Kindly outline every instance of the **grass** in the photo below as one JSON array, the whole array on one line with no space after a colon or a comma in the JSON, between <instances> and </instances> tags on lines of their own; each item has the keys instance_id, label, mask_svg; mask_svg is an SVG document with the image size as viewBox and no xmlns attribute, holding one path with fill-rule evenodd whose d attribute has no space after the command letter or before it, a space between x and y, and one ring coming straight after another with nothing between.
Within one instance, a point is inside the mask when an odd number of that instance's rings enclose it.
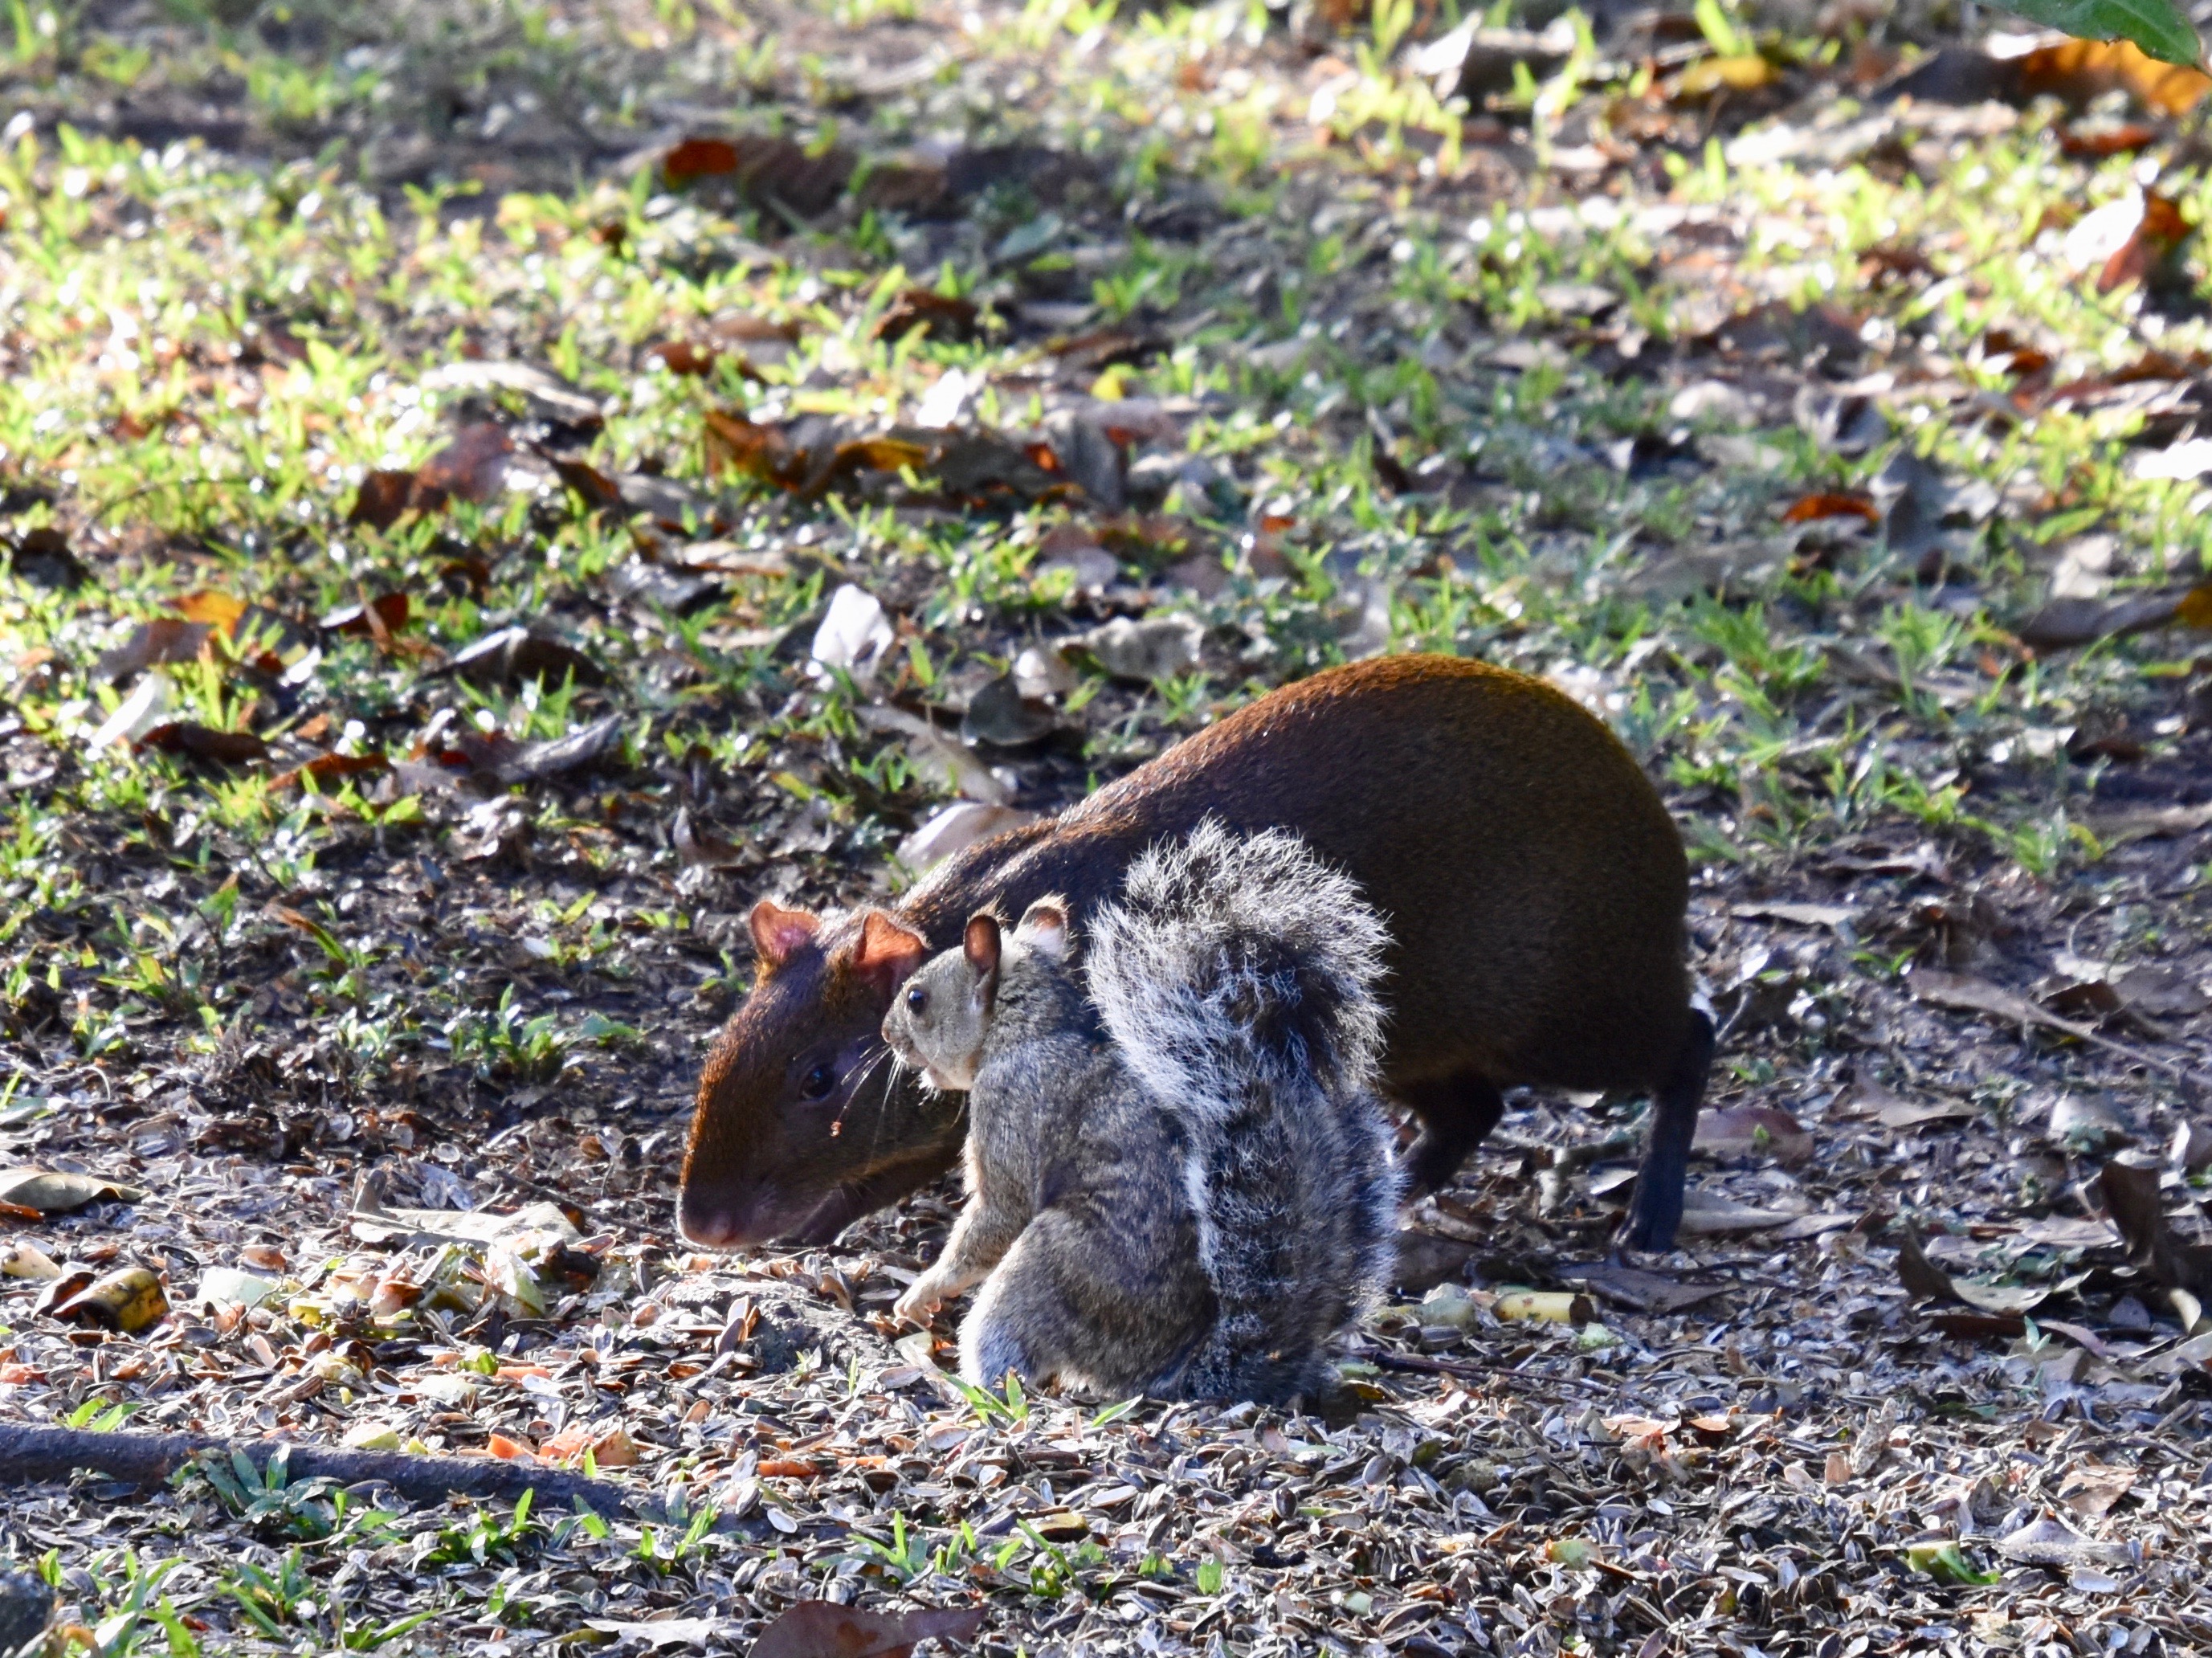
<instances>
[{"instance_id":1,"label":"grass","mask_svg":"<svg viewBox=\"0 0 2212 1658\"><path fill-rule=\"evenodd\" d=\"M906 592L889 680L904 693L980 683L1082 606L1042 550L1066 506L947 514L871 494L803 500L709 469L706 412L896 423L950 373L975 377L979 425L1023 426L1060 370L1022 305L1087 305L1086 326L1148 337L1086 386L1106 404L1179 400L1182 456L1212 469L1152 501L1218 552L1214 582L1170 586L1170 550L1132 536L1121 571L1206 624L1217 665L1136 689L1090 676L1069 704L1085 730L1052 786L1070 795L1284 678L1332 662L1375 616L1391 649L1446 649L1555 676L1600 708L1670 793L1709 882L1784 873L1870 832L1933 835L2004 879L2096 884L2103 846L2081 821L2099 773L2066 757L2065 733L2120 717L2156 762L2180 739L2172 695L2195 645L2172 631L2036 656L2018 641L2058 551L2091 532L2112 537L2118 591L2197 580L2212 529L2198 487L2136 474L2142 405L2020 410L2013 352L2033 346L2057 385L2206 350L2202 258L2191 242L2178 297L2100 292L2065 260L2066 227L2136 188L2132 155L2087 164L2062 154L2055 107L1904 169L1875 157L1820 167L1734 159L1729 139L1680 145L1622 196L1577 195L1542 167L1644 94L1583 49L1503 113L1528 122L1539 168L1520 197L1498 199L1473 162L1472 119L1395 55L1413 10L1386 5L1316 90L1261 7L1234 3L1124 16L1073 0L992 11L911 88L845 114L828 37L902 27L910 5L841 3L773 22L721 4L587 9L420 3L384 8L187 6L145 39L22 3L0 26L8 84L37 108L238 79L259 155L119 139L43 118L0 148L0 484L15 569L0 582L9 792L0 808L0 975L23 1090L68 1073L146 1094L260 1031L289 1029L293 1083L361 1100L442 1069L471 1100L571 1084L611 1095L648 1044L667 1105L745 974L665 828L692 800L763 871L789 862L818 893L868 890L885 855L948 792L860 714L885 687L808 681L793 658L839 580ZM1010 183L940 223L854 206L795 231L774 209L611 163L679 94L709 98L735 128L846 143L884 164L942 126L1084 158L1091 185L1050 205ZM557 481L375 529L348 515L372 471L422 466L464 418L497 416L599 470L682 484L738 552L787 554L794 574L742 575L688 615L605 596L643 532ZM346 1521L217 1579L112 1552L82 1554L100 1652L198 1652L220 1611L232 1636L368 1650L422 1638L332 1590ZM618 760L584 782L454 799L369 773L279 781L308 755L408 756L434 727L552 743L610 712L623 718ZM154 668L169 718L263 738L282 759L240 769L92 736L148 682L100 663L197 592L262 607L274 622ZM710 1531L551 1538L521 1516L413 1533L414 1570L501 1567L495 1622L527 1620L531 1574L626 1547L655 1579L732 1552ZM1679 385L1636 373L1626 345L1735 369L1711 331L1758 306L1845 319L1820 370L1793 337L1774 355L1796 412L1682 412ZM556 108L595 135L583 177L503 188L379 173L377 132L439 129L463 155ZM1102 1569L1054 1546L905 1531L855 1557L897 1578L995 1570L1048 1599ZM1847 519L1785 526L1784 509L1823 493L1887 501L1904 457L1940 473L1956 511L1931 565ZM477 686L434 674L437 662L517 622L553 630L608 679ZM443 370L483 358L546 365L605 410L597 431L559 433L524 392L436 386ZM787 356L678 376L650 349L734 313L796 331ZM985 307L975 339L878 331L915 285ZM409 605L391 638L317 628L315 619L389 593ZM1823 440L1822 411L1872 395L1887 410L1863 444ZM2212 179L2188 158L2158 181L2193 223L2212 209ZM37 577L29 550L56 531L89 571L73 589ZM1727 304L1678 228L1686 216L1728 249ZM464 862L491 872L465 914L439 898ZM1023 1422L1019 1398L973 1401L990 1422Z\"/></svg>"}]
</instances>

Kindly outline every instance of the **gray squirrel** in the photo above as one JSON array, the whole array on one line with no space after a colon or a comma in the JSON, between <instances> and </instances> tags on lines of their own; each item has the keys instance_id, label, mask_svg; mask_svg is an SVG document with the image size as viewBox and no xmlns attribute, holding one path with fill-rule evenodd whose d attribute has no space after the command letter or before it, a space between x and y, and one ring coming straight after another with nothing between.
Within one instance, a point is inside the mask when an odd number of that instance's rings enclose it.
<instances>
[{"instance_id":1,"label":"gray squirrel","mask_svg":"<svg viewBox=\"0 0 2212 1658\"><path fill-rule=\"evenodd\" d=\"M988 911L969 919L963 944L926 963L896 999L882 1029L894 1051L935 1087L970 1092L965 1166L969 1198L939 1259L898 1301L897 1313L917 1321L988 1275L961 1329L961 1371L970 1382L996 1385L1006 1376L1111 1397L1282 1400L1320 1393L1331 1377L1324 1344L1388 1284L1401 1182L1375 1091L1384 1014L1375 992L1387 934L1352 882L1279 829L1243 837L1209 820L1182 841L1158 845L1131 865L1120 899L1097 914L1079 975L1066 906L1050 898L1033 903L1011 933Z\"/></svg>"}]
</instances>

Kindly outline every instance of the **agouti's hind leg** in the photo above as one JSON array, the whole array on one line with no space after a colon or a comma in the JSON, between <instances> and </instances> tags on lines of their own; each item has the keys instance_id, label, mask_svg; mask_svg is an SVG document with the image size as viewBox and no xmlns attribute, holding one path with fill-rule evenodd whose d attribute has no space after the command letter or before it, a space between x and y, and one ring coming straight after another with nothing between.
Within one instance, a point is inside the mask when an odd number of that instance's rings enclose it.
<instances>
[{"instance_id":1,"label":"agouti's hind leg","mask_svg":"<svg viewBox=\"0 0 2212 1658\"><path fill-rule=\"evenodd\" d=\"M1687 1161L1714 1050L1714 1028L1704 1011L1692 1011L1691 1029L1668 1079L1656 1091L1645 1149L1629 1215L1620 1241L1625 1248L1660 1252L1672 1248L1683 1212Z\"/></svg>"},{"instance_id":2,"label":"agouti's hind leg","mask_svg":"<svg viewBox=\"0 0 2212 1658\"><path fill-rule=\"evenodd\" d=\"M1504 1107L1500 1093L1487 1079L1474 1071L1464 1071L1440 1078L1411 1084L1400 1090L1400 1097L1422 1123L1420 1134L1407 1155L1407 1196L1414 1197L1447 1187L1463 1163L1501 1120Z\"/></svg>"}]
</instances>

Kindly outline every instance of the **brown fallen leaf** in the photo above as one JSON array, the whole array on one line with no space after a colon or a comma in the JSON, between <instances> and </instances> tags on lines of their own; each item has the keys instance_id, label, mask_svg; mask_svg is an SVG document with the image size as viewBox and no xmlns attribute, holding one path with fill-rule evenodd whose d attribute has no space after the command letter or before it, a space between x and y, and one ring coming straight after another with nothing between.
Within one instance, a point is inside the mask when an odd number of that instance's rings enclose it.
<instances>
[{"instance_id":1,"label":"brown fallen leaf","mask_svg":"<svg viewBox=\"0 0 2212 1658\"><path fill-rule=\"evenodd\" d=\"M2136 1468L2087 1462L2067 1473L2059 1488L2059 1501L2072 1512L2087 1519L2101 1518L2128 1494L2137 1479Z\"/></svg>"},{"instance_id":2,"label":"brown fallen leaf","mask_svg":"<svg viewBox=\"0 0 2212 1658\"><path fill-rule=\"evenodd\" d=\"M763 1631L750 1649L749 1658L906 1658L915 1645L926 1639L963 1643L972 1641L983 1625L983 1610L925 1610L897 1614L870 1612L824 1600L806 1600L793 1605Z\"/></svg>"},{"instance_id":3,"label":"brown fallen leaf","mask_svg":"<svg viewBox=\"0 0 2212 1658\"><path fill-rule=\"evenodd\" d=\"M707 179L727 179L745 196L768 205L781 207L805 220L826 211L845 191L855 164L850 153L835 145L815 153L788 139L754 136L727 137L689 137L674 144L660 159L663 178L672 190Z\"/></svg>"},{"instance_id":4,"label":"brown fallen leaf","mask_svg":"<svg viewBox=\"0 0 2212 1658\"><path fill-rule=\"evenodd\" d=\"M720 355L714 347L686 340L672 340L661 343L648 349L647 355L658 359L671 374L681 376L702 376L711 372ZM753 379L759 378L750 364L739 363L740 372Z\"/></svg>"},{"instance_id":5,"label":"brown fallen leaf","mask_svg":"<svg viewBox=\"0 0 2212 1658\"><path fill-rule=\"evenodd\" d=\"M1421 1295L1439 1284L1458 1278L1475 1247L1473 1243L1431 1232L1406 1228L1396 1234L1396 1260L1392 1287L1407 1295Z\"/></svg>"},{"instance_id":6,"label":"brown fallen leaf","mask_svg":"<svg viewBox=\"0 0 2212 1658\"><path fill-rule=\"evenodd\" d=\"M795 448L780 428L757 422L730 410L709 410L703 414L702 445L707 471L711 477L734 471L795 491L805 484L810 471L807 450Z\"/></svg>"},{"instance_id":7,"label":"brown fallen leaf","mask_svg":"<svg viewBox=\"0 0 2212 1658\"><path fill-rule=\"evenodd\" d=\"M900 845L896 856L911 870L921 872L988 836L1034 821L1036 813L1005 805L993 805L974 801L957 801L940 809Z\"/></svg>"},{"instance_id":8,"label":"brown fallen leaf","mask_svg":"<svg viewBox=\"0 0 2212 1658\"><path fill-rule=\"evenodd\" d=\"M222 731L194 721L168 722L155 726L135 741L134 748L179 755L210 764L236 766L268 757L268 744L251 732Z\"/></svg>"},{"instance_id":9,"label":"brown fallen leaf","mask_svg":"<svg viewBox=\"0 0 2212 1658\"><path fill-rule=\"evenodd\" d=\"M1785 1165L1802 1162L1814 1151L1814 1137L1788 1113L1771 1108L1744 1107L1700 1112L1692 1145L1720 1156L1743 1156L1765 1152Z\"/></svg>"},{"instance_id":10,"label":"brown fallen leaf","mask_svg":"<svg viewBox=\"0 0 2212 1658\"><path fill-rule=\"evenodd\" d=\"M979 317L978 307L971 301L914 287L901 293L877 324L872 337L880 341L896 341L920 329L927 329L933 338L951 343L965 343L975 337Z\"/></svg>"},{"instance_id":11,"label":"brown fallen leaf","mask_svg":"<svg viewBox=\"0 0 2212 1658\"><path fill-rule=\"evenodd\" d=\"M514 446L505 428L493 422L480 422L461 428L445 446L434 453L416 471L412 504L424 510L434 510L452 500L479 504L493 500L504 486Z\"/></svg>"},{"instance_id":12,"label":"brown fallen leaf","mask_svg":"<svg viewBox=\"0 0 2212 1658\"><path fill-rule=\"evenodd\" d=\"M2212 1086L2212 1080L2183 1066L2107 1037L2089 1025L2059 1017L2022 996L1983 979L1923 966L1914 968L1906 979L1907 987L1917 1000L1954 1011L1984 1013L2016 1023L2055 1030L2116 1053L2138 1064L2185 1080L2198 1087Z\"/></svg>"},{"instance_id":13,"label":"brown fallen leaf","mask_svg":"<svg viewBox=\"0 0 2212 1658\"><path fill-rule=\"evenodd\" d=\"M687 806L679 808L671 827L671 842L685 867L729 868L738 866L745 859L743 847L713 834L702 832L693 823Z\"/></svg>"},{"instance_id":14,"label":"brown fallen leaf","mask_svg":"<svg viewBox=\"0 0 2212 1658\"><path fill-rule=\"evenodd\" d=\"M331 610L322 616L317 624L323 631L347 636L368 636L381 638L405 628L410 616L410 602L406 592L392 592Z\"/></svg>"},{"instance_id":15,"label":"brown fallen leaf","mask_svg":"<svg viewBox=\"0 0 2212 1658\"><path fill-rule=\"evenodd\" d=\"M2142 216L2126 242L2110 256L2099 275L2095 290L2101 295L2133 281L2152 288L2169 284L2178 274L2173 270L2176 256L2189 240L2192 228L2176 201L2155 191L2144 191Z\"/></svg>"},{"instance_id":16,"label":"brown fallen leaf","mask_svg":"<svg viewBox=\"0 0 2212 1658\"><path fill-rule=\"evenodd\" d=\"M2192 618L2212 599L2212 592L2203 587L2109 599L2075 598L2053 599L2021 624L2014 633L2022 644L2037 652L2063 650L2162 627L2178 620L2203 625ZM2195 607L2187 603L2201 593Z\"/></svg>"},{"instance_id":17,"label":"brown fallen leaf","mask_svg":"<svg viewBox=\"0 0 2212 1658\"><path fill-rule=\"evenodd\" d=\"M441 511L452 500L479 504L493 500L504 487L515 446L505 428L495 422L479 422L460 428L447 444L412 472L381 468L365 476L346 521L387 529L410 511L428 513Z\"/></svg>"},{"instance_id":18,"label":"brown fallen leaf","mask_svg":"<svg viewBox=\"0 0 2212 1658\"><path fill-rule=\"evenodd\" d=\"M312 780L319 788L352 776L389 771L392 762L383 754L348 755L332 752L317 756L296 768L275 775L270 780L272 789L300 786L304 780Z\"/></svg>"},{"instance_id":19,"label":"brown fallen leaf","mask_svg":"<svg viewBox=\"0 0 2212 1658\"><path fill-rule=\"evenodd\" d=\"M0 1209L27 1218L67 1213L98 1200L137 1202L146 1195L141 1188L84 1174L16 1167L0 1170Z\"/></svg>"},{"instance_id":20,"label":"brown fallen leaf","mask_svg":"<svg viewBox=\"0 0 2212 1658\"><path fill-rule=\"evenodd\" d=\"M438 671L477 683L514 683L530 679L558 681L572 677L579 686L599 686L606 683L605 672L586 654L559 641L543 636L520 624L490 633L456 654Z\"/></svg>"},{"instance_id":21,"label":"brown fallen leaf","mask_svg":"<svg viewBox=\"0 0 2212 1658\"><path fill-rule=\"evenodd\" d=\"M119 682L151 666L196 660L214 630L210 623L176 617L157 617L140 624L119 644L102 654L94 664L94 675L112 683Z\"/></svg>"},{"instance_id":22,"label":"brown fallen leaf","mask_svg":"<svg viewBox=\"0 0 2212 1658\"><path fill-rule=\"evenodd\" d=\"M365 525L376 529L390 528L410 510L416 475L409 470L380 468L372 470L364 476L345 519L349 525Z\"/></svg>"},{"instance_id":23,"label":"brown fallen leaf","mask_svg":"<svg viewBox=\"0 0 2212 1658\"><path fill-rule=\"evenodd\" d=\"M1832 1115L1840 1119L1870 1120L1893 1130L1907 1130L1938 1121L1971 1121L1978 1114L1975 1107L1964 1101L1939 1099L1923 1102L1905 1099L1875 1080L1856 1083L1849 1099L1832 1110Z\"/></svg>"},{"instance_id":24,"label":"brown fallen leaf","mask_svg":"<svg viewBox=\"0 0 2212 1658\"><path fill-rule=\"evenodd\" d=\"M1605 1262L1562 1269L1561 1278L1571 1285L1577 1284L1607 1302L1635 1310L1669 1315L1701 1304L1729 1292L1735 1286L1724 1282L1684 1280L1626 1265Z\"/></svg>"},{"instance_id":25,"label":"brown fallen leaf","mask_svg":"<svg viewBox=\"0 0 2212 1658\"><path fill-rule=\"evenodd\" d=\"M2058 139L2061 154L2071 159L2097 161L2143 149L2158 141L2158 130L2137 121L2069 127L2060 130Z\"/></svg>"},{"instance_id":26,"label":"brown fallen leaf","mask_svg":"<svg viewBox=\"0 0 2212 1658\"><path fill-rule=\"evenodd\" d=\"M2132 1261L2168 1288L2184 1290L2202 1299L2212 1296L2212 1246L2183 1242L2174 1236L2166 1213L2160 1173L2157 1169L2116 1159L2107 1162L2099 1174L2096 1190Z\"/></svg>"},{"instance_id":27,"label":"brown fallen leaf","mask_svg":"<svg viewBox=\"0 0 2212 1658\"><path fill-rule=\"evenodd\" d=\"M2032 1310L2050 1297L2049 1289L2033 1286L2001 1284L1972 1278L1953 1277L1929 1260L1913 1229L1907 1227L1900 1245L1898 1260L1899 1281L1915 1299L1960 1301L1988 1315L2020 1315Z\"/></svg>"}]
</instances>

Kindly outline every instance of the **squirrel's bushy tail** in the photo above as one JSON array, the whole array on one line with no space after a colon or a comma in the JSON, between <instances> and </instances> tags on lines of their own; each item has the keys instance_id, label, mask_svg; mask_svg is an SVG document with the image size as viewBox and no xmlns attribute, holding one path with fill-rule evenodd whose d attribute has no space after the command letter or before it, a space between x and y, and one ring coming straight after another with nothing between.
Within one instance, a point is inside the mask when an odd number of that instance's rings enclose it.
<instances>
[{"instance_id":1,"label":"squirrel's bushy tail","mask_svg":"<svg viewBox=\"0 0 2212 1658\"><path fill-rule=\"evenodd\" d=\"M1352 881L1281 830L1241 836L1211 819L1184 840L1155 847L1131 866L1121 898L1093 920L1086 972L1091 995L1132 1073L1187 1126L1186 1189L1199 1226L1200 1258L1221 1305L1217 1327L1182 1371L1176 1391L1196 1396L1277 1399L1314 1391L1324 1376L1322 1345L1389 1284L1400 1188L1389 1128L1374 1096L1385 1015L1376 993L1387 933Z\"/></svg>"}]
</instances>

